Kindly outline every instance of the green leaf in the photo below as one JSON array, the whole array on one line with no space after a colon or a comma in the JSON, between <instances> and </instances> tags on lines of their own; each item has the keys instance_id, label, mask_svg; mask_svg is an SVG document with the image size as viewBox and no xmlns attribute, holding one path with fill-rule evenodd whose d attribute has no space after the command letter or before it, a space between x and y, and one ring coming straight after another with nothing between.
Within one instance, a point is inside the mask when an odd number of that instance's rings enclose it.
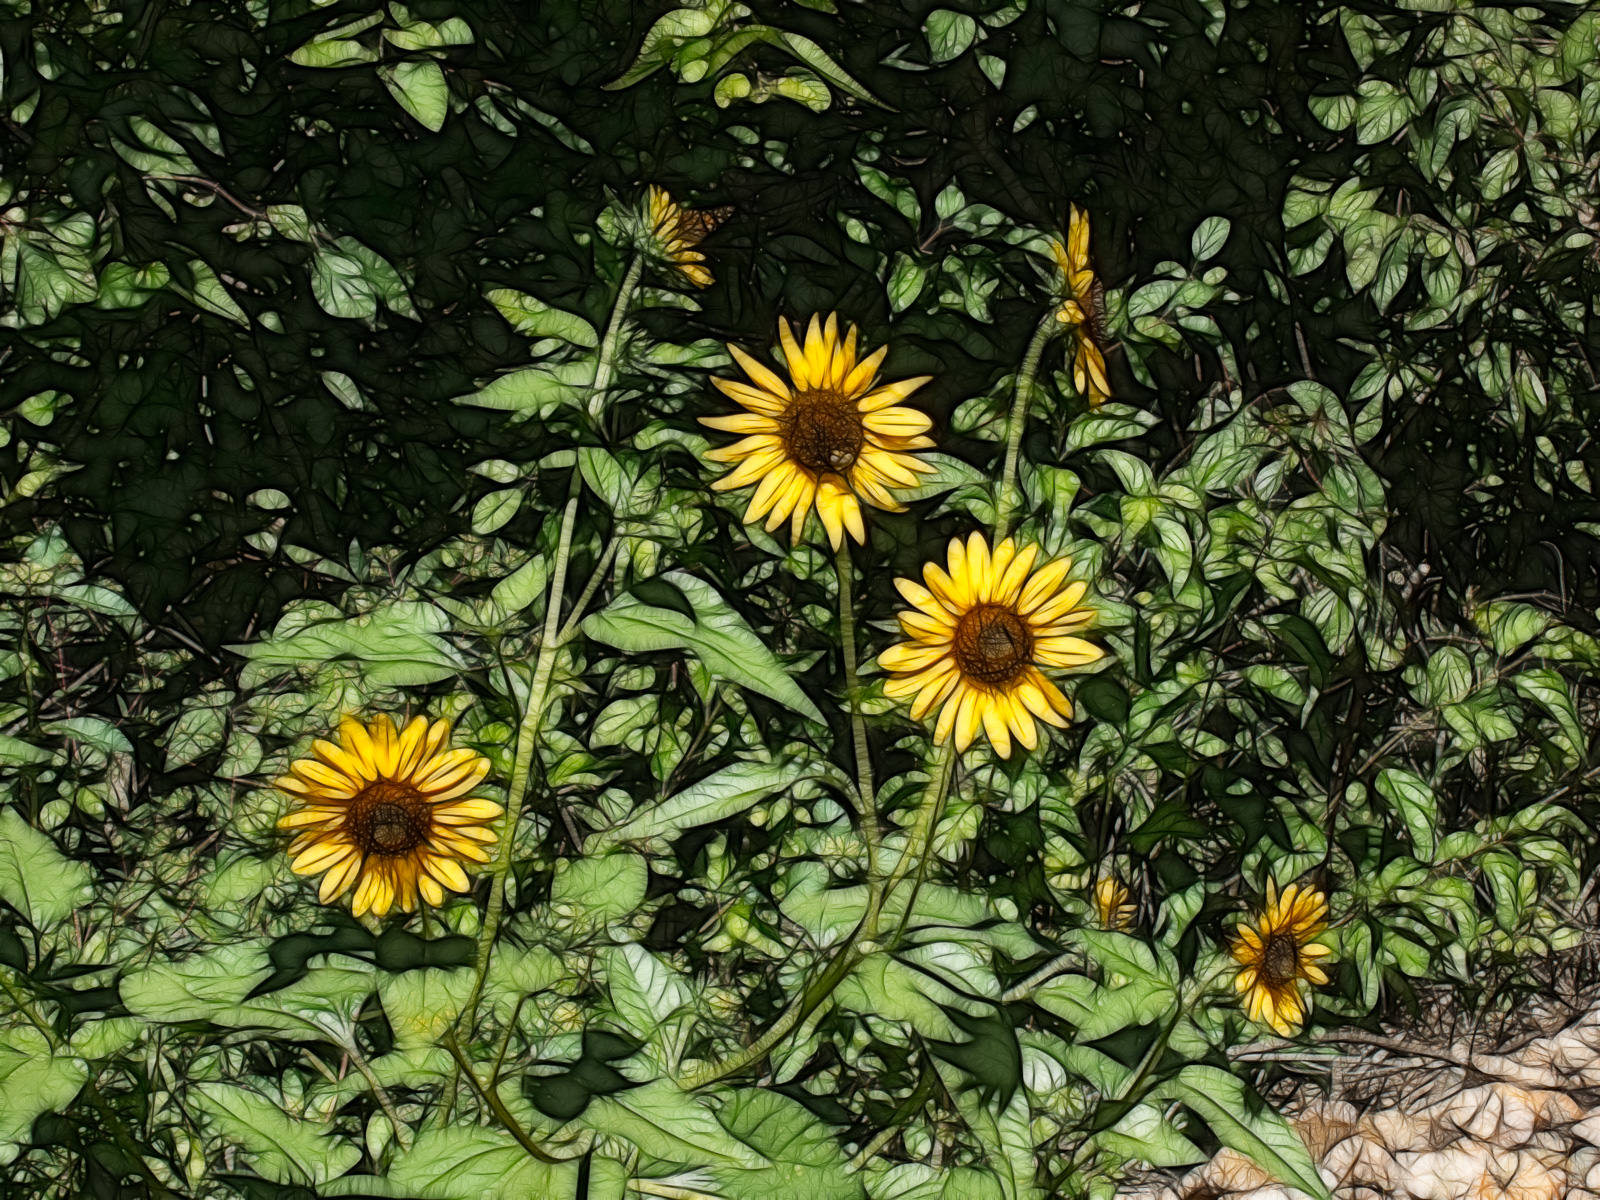
<instances>
[{"instance_id":1,"label":"green leaf","mask_svg":"<svg viewBox=\"0 0 1600 1200\"><path fill-rule=\"evenodd\" d=\"M0 898L25 915L34 927L41 930L66 919L75 910L88 903L92 892L90 870L84 863L66 858L46 835L34 829L16 809L8 807L0 811Z\"/></svg>"},{"instance_id":2,"label":"green leaf","mask_svg":"<svg viewBox=\"0 0 1600 1200\"><path fill-rule=\"evenodd\" d=\"M643 856L627 851L615 851L571 860L561 860L557 864L551 886L550 904L559 915L570 915L603 925L633 913L644 900L648 879L648 869Z\"/></svg>"},{"instance_id":3,"label":"green leaf","mask_svg":"<svg viewBox=\"0 0 1600 1200\"><path fill-rule=\"evenodd\" d=\"M404 281L391 265L373 250L351 237L341 237L331 246L321 243L317 245L312 264L312 291L319 305L333 317L370 320L376 316L380 303L406 315L415 315Z\"/></svg>"},{"instance_id":4,"label":"green leaf","mask_svg":"<svg viewBox=\"0 0 1600 1200\"><path fill-rule=\"evenodd\" d=\"M255 1171L280 1184L320 1184L349 1170L361 1157L361 1148L336 1136L330 1120L319 1120L310 1110L291 1116L261 1093L228 1083L214 1082L197 1084L189 1093L197 1107L208 1114L223 1137L243 1147Z\"/></svg>"},{"instance_id":5,"label":"green leaf","mask_svg":"<svg viewBox=\"0 0 1600 1200\"><path fill-rule=\"evenodd\" d=\"M103 754L132 753L134 748L127 737L112 722L96 717L76 717L50 722L42 727L45 731L91 747Z\"/></svg>"},{"instance_id":6,"label":"green leaf","mask_svg":"<svg viewBox=\"0 0 1600 1200\"><path fill-rule=\"evenodd\" d=\"M88 1068L81 1058L54 1054L41 1033L29 1026L17 1026L0 1033L0 1164L10 1163L18 1153L17 1144L29 1141L34 1120L43 1113L69 1109L88 1077Z\"/></svg>"},{"instance_id":7,"label":"green leaf","mask_svg":"<svg viewBox=\"0 0 1600 1200\"><path fill-rule=\"evenodd\" d=\"M1438 824L1437 800L1432 789L1426 781L1411 771L1399 768L1387 768L1379 772L1376 782L1377 790L1395 805L1410 836L1418 858L1424 862L1431 861L1435 850Z\"/></svg>"},{"instance_id":8,"label":"green leaf","mask_svg":"<svg viewBox=\"0 0 1600 1200\"><path fill-rule=\"evenodd\" d=\"M471 991L476 971L468 966L453 969L429 968L382 974L379 978L378 993L398 1048L404 1050L431 1046L456 1018Z\"/></svg>"},{"instance_id":9,"label":"green leaf","mask_svg":"<svg viewBox=\"0 0 1600 1200\"><path fill-rule=\"evenodd\" d=\"M865 1195L863 1179L845 1172L845 1159L833 1131L797 1101L769 1090L743 1087L727 1098L717 1110L717 1119L731 1133L760 1154L772 1160L772 1166L753 1170L714 1165L709 1171L719 1194L732 1197L759 1197L763 1200L861 1200Z\"/></svg>"},{"instance_id":10,"label":"green leaf","mask_svg":"<svg viewBox=\"0 0 1600 1200\"><path fill-rule=\"evenodd\" d=\"M515 289L499 288L485 294L505 319L520 333L537 338L556 338L582 347L595 348L600 338L593 326L584 318L547 304Z\"/></svg>"},{"instance_id":11,"label":"green leaf","mask_svg":"<svg viewBox=\"0 0 1600 1200\"><path fill-rule=\"evenodd\" d=\"M938 9L928 14L924 26L924 31L929 43L931 61L938 63L948 62L964 53L972 44L979 28L974 18L966 14L946 9Z\"/></svg>"},{"instance_id":12,"label":"green leaf","mask_svg":"<svg viewBox=\"0 0 1600 1200\"><path fill-rule=\"evenodd\" d=\"M429 130L439 133L449 112L449 87L441 66L430 58L400 62L391 67L379 67L379 74L391 94L408 113Z\"/></svg>"},{"instance_id":13,"label":"green leaf","mask_svg":"<svg viewBox=\"0 0 1600 1200\"><path fill-rule=\"evenodd\" d=\"M465 666L460 654L442 637L449 629L448 617L433 605L412 601L398 601L357 617L306 623L300 614L286 614L270 637L257 643L229 648L251 660L241 677L247 687L276 673L273 668L317 667L333 661L356 661L369 682L376 686L420 686L456 676Z\"/></svg>"},{"instance_id":14,"label":"green leaf","mask_svg":"<svg viewBox=\"0 0 1600 1200\"><path fill-rule=\"evenodd\" d=\"M582 359L553 366L536 366L508 373L493 380L477 392L456 398L456 403L510 412L519 420L547 417L562 405L574 402L586 394L593 379L595 369L591 359Z\"/></svg>"},{"instance_id":15,"label":"green leaf","mask_svg":"<svg viewBox=\"0 0 1600 1200\"><path fill-rule=\"evenodd\" d=\"M521 488L505 488L486 494L474 506L471 521L473 533L485 535L495 532L515 517L520 508L524 493Z\"/></svg>"},{"instance_id":16,"label":"green leaf","mask_svg":"<svg viewBox=\"0 0 1600 1200\"><path fill-rule=\"evenodd\" d=\"M748 809L778 790L791 786L814 768L807 765L785 761L766 763L745 760L719 770L671 796L640 811L621 824L593 835L585 843L586 854L621 844L666 840L682 830L720 821Z\"/></svg>"},{"instance_id":17,"label":"green leaf","mask_svg":"<svg viewBox=\"0 0 1600 1200\"><path fill-rule=\"evenodd\" d=\"M635 942L622 946L608 948L601 953L605 978L613 1008L637 1037L649 1041L654 1040L660 1027L691 1002L692 994L689 983L659 957Z\"/></svg>"},{"instance_id":18,"label":"green leaf","mask_svg":"<svg viewBox=\"0 0 1600 1200\"><path fill-rule=\"evenodd\" d=\"M1130 1109L1115 1125L1093 1135L1092 1142L1119 1157L1131 1161L1141 1162L1152 1168L1173 1168L1201 1162L1207 1156L1149 1104L1139 1104Z\"/></svg>"},{"instance_id":19,"label":"green leaf","mask_svg":"<svg viewBox=\"0 0 1600 1200\"><path fill-rule=\"evenodd\" d=\"M577 1160L549 1165L531 1157L507 1132L495 1127L454 1125L422 1132L412 1147L396 1156L387 1173L388 1180L403 1189L406 1196L422 1195L434 1200L482 1200L486 1197L565 1197L575 1195L580 1167Z\"/></svg>"},{"instance_id":20,"label":"green leaf","mask_svg":"<svg viewBox=\"0 0 1600 1200\"><path fill-rule=\"evenodd\" d=\"M642 603L630 595L619 596L608 608L585 619L582 626L587 636L634 654L685 648L695 654L714 675L746 687L821 723L821 713L784 669L772 651L713 587L692 575L675 570L658 577L680 591L695 615L692 620L681 612Z\"/></svg>"},{"instance_id":21,"label":"green leaf","mask_svg":"<svg viewBox=\"0 0 1600 1200\"><path fill-rule=\"evenodd\" d=\"M1197 263L1202 263L1214 257L1221 249L1228 237L1231 229L1231 223L1227 217L1213 216L1202 221L1193 234L1191 241L1192 255Z\"/></svg>"},{"instance_id":22,"label":"green leaf","mask_svg":"<svg viewBox=\"0 0 1600 1200\"><path fill-rule=\"evenodd\" d=\"M1195 1063L1182 1069L1175 1078L1157 1086L1157 1094L1182 1102L1201 1118L1224 1145L1244 1155L1279 1182L1298 1188L1319 1200L1333 1200L1303 1142L1281 1115L1248 1094L1242 1081L1218 1068Z\"/></svg>"},{"instance_id":23,"label":"green leaf","mask_svg":"<svg viewBox=\"0 0 1600 1200\"><path fill-rule=\"evenodd\" d=\"M766 1157L728 1132L702 1102L667 1079L656 1079L638 1087L595 1098L574 1123L608 1136L620 1138L636 1146L644 1155L693 1167L723 1165L758 1168L768 1164Z\"/></svg>"}]
</instances>

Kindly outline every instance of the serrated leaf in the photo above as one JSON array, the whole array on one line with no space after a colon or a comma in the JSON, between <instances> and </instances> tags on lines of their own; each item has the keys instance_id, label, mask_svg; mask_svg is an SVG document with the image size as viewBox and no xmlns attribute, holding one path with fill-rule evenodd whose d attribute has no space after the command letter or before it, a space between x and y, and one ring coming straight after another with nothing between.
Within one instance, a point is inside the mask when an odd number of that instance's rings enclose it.
<instances>
[{"instance_id":1,"label":"serrated leaf","mask_svg":"<svg viewBox=\"0 0 1600 1200\"><path fill-rule=\"evenodd\" d=\"M1180 1101L1198 1115L1223 1144L1245 1156L1278 1181L1300 1189L1318 1200L1333 1200L1303 1142L1280 1114L1247 1095L1243 1082L1219 1068L1193 1063L1156 1089L1157 1094Z\"/></svg>"},{"instance_id":2,"label":"serrated leaf","mask_svg":"<svg viewBox=\"0 0 1600 1200\"><path fill-rule=\"evenodd\" d=\"M280 1184L320 1184L349 1170L362 1157L360 1147L336 1135L331 1120L320 1121L308 1111L291 1116L260 1092L227 1083L209 1082L196 1085L189 1093L197 1107L208 1114L225 1139L242 1147L256 1172Z\"/></svg>"},{"instance_id":3,"label":"serrated leaf","mask_svg":"<svg viewBox=\"0 0 1600 1200\"><path fill-rule=\"evenodd\" d=\"M749 1168L765 1167L769 1161L753 1148L730 1134L698 1099L668 1080L656 1079L635 1088L596 1097L576 1120L582 1127L632 1143L645 1155L688 1166L731 1165Z\"/></svg>"}]
</instances>

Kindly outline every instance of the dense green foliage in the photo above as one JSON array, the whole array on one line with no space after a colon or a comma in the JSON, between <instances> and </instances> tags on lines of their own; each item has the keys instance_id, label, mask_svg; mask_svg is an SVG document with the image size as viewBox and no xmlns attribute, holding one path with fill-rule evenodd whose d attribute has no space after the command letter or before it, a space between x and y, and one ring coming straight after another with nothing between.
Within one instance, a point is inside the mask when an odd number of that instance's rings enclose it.
<instances>
[{"instance_id":1,"label":"dense green foliage","mask_svg":"<svg viewBox=\"0 0 1600 1200\"><path fill-rule=\"evenodd\" d=\"M1317 1195L1310 1159L1231 1050L1271 1035L1240 1012L1226 936L1275 880L1327 891L1335 959L1300 1040L1402 1011L1420 981L1490 1004L1531 985L1530 963L1581 938L1593 861L1599 514L1595 493L1600 16L1579 5L976 2L953 7L831 0L691 6L473 0L0 0L0 1159L18 1196L996 1198L1109 1195L1131 1166L1190 1164L1223 1142ZM894 581L998 518L1009 422L1023 417L1014 533L1078 564L1108 658L1064 682L1078 720L1002 761L981 741L956 762L946 805L929 810L943 760L871 663L898 635ZM818 524L796 543L741 522L747 492L714 493L704 416L730 411L707 377L735 375L726 342L769 362L776 319L836 311L889 353L886 377L933 376L914 402L934 417L938 470L898 514L871 510L846 595ZM520 804L504 866L434 912L360 922L289 870L274 779L349 712L444 715L493 765L481 794ZM1091 213L1114 399L1089 410L1072 384L1051 257L1072 201ZM702 247L716 283L698 291L653 251L637 215L649 182L691 207L733 206ZM1131 887L1132 929L1098 928L1092 885L1108 873ZM865 715L876 787L866 789L852 746L852 702ZM851 638L863 668L853 696L840 648Z\"/></svg>"}]
</instances>

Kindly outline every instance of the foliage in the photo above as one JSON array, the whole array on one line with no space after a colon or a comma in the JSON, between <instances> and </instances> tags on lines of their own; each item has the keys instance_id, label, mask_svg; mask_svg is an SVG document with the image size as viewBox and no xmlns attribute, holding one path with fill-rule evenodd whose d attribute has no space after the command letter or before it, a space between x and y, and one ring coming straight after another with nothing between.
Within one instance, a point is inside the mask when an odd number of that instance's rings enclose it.
<instances>
[{"instance_id":1,"label":"foliage","mask_svg":"<svg viewBox=\"0 0 1600 1200\"><path fill-rule=\"evenodd\" d=\"M1531 962L1580 940L1593 849L1597 522L1592 491L1600 19L1573 6L1150 4L578 4L230 1L18 4L0 20L0 115L15 151L0 169L3 552L0 580L0 1160L24 1194L996 1198L1109 1195L1131 1167L1192 1164L1223 1142L1313 1196L1326 1190L1237 1050L1266 1036L1238 1008L1225 938L1274 881L1328 893L1334 958L1302 1039L1402 1010L1419 982L1449 982L1472 1004L1528 987ZM836 310L889 352L888 379L927 374L937 469L840 561L816 524L796 543L741 522L747 495L709 489L727 342L766 360L775 319ZM360 923L288 871L272 780L352 711L443 715L493 766L482 794L507 803L506 852L469 895L427 914ZM1108 659L1065 683L1079 714L1030 753L942 752L881 686L898 593L952 537L999 527L1077 563ZM1064 236L1069 200L1092 213L1113 399L1093 409L1075 391L1049 240ZM649 250L638 212L650 181L694 208L735 208L701 248L717 282L700 291ZM1106 875L1129 886L1132 928L1098 928L1094 887Z\"/></svg>"}]
</instances>

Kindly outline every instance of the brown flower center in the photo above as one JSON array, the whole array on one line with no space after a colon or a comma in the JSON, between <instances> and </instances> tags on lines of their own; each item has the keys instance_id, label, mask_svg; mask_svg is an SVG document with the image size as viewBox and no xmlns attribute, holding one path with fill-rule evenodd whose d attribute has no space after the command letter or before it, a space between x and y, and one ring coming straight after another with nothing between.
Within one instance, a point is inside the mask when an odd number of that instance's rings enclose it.
<instances>
[{"instance_id":1,"label":"brown flower center","mask_svg":"<svg viewBox=\"0 0 1600 1200\"><path fill-rule=\"evenodd\" d=\"M842 474L856 462L865 440L865 432L860 413L854 404L838 393L829 391L806 391L797 394L782 417L782 435L789 458L817 474Z\"/></svg>"},{"instance_id":2,"label":"brown flower center","mask_svg":"<svg viewBox=\"0 0 1600 1200\"><path fill-rule=\"evenodd\" d=\"M1001 686L1013 682L1028 668L1032 660L1033 636L1025 621L1009 607L995 604L982 604L968 611L959 621L953 640L953 647L957 665L964 676L986 685Z\"/></svg>"},{"instance_id":3,"label":"brown flower center","mask_svg":"<svg viewBox=\"0 0 1600 1200\"><path fill-rule=\"evenodd\" d=\"M1298 975L1299 959L1299 945L1291 935L1277 932L1268 938L1263 952L1260 973L1262 980L1269 985L1280 986L1292 983Z\"/></svg>"},{"instance_id":4,"label":"brown flower center","mask_svg":"<svg viewBox=\"0 0 1600 1200\"><path fill-rule=\"evenodd\" d=\"M350 840L366 854L401 856L408 854L426 841L430 830L430 804L411 786L382 778L370 784L352 800L347 824Z\"/></svg>"}]
</instances>

